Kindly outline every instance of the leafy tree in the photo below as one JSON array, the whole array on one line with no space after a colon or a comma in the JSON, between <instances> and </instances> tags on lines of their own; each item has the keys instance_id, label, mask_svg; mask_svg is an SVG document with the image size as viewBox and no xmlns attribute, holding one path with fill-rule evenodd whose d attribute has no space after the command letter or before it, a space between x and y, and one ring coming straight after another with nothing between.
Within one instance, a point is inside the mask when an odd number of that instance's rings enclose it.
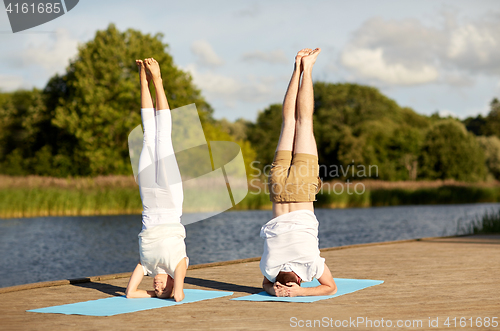
<instances>
[{"instance_id":1,"label":"leafy tree","mask_svg":"<svg viewBox=\"0 0 500 331\"><path fill-rule=\"evenodd\" d=\"M315 133L318 145L320 163L330 167L340 165L345 168L350 164L354 164L357 170L361 167L378 166L378 179L393 180L407 179L408 177L402 170L401 157L398 149L405 150L404 146L397 144L402 140L391 138L397 131L399 127L412 128L416 131L423 130L430 125L430 121L424 116L418 114L409 108L401 108L396 103L379 92L376 88L354 84L332 84L316 82L314 86L315 98ZM416 152L412 150L411 157L416 158ZM404 154L409 154L408 150ZM349 176L352 177L352 171Z\"/></svg>"},{"instance_id":2,"label":"leafy tree","mask_svg":"<svg viewBox=\"0 0 500 331\"><path fill-rule=\"evenodd\" d=\"M3 160L8 153L9 153L9 149L7 145L7 141L11 133L10 131L16 110L12 102L12 97L11 93L0 93L0 160Z\"/></svg>"},{"instance_id":3,"label":"leafy tree","mask_svg":"<svg viewBox=\"0 0 500 331\"><path fill-rule=\"evenodd\" d=\"M282 106L278 104L274 104L259 113L255 124L249 124L247 134L248 139L250 142L256 153L256 160L259 162L253 166L263 170L266 165L270 165L272 163L274 156L281 129L282 113Z\"/></svg>"},{"instance_id":4,"label":"leafy tree","mask_svg":"<svg viewBox=\"0 0 500 331\"><path fill-rule=\"evenodd\" d=\"M486 119L482 132L483 135L494 135L500 138L500 103L498 99L494 98L490 104L490 111Z\"/></svg>"},{"instance_id":5,"label":"leafy tree","mask_svg":"<svg viewBox=\"0 0 500 331\"><path fill-rule=\"evenodd\" d=\"M327 168L320 174L328 179L344 175L348 178L362 178L371 174L367 171L365 173L357 171L363 167L368 170L369 166L376 166L379 171L371 173L372 177L389 180L399 180L411 178L410 173L414 174L422 140L423 132L431 123L427 117L418 114L409 108L401 108L392 100L383 95L375 88L353 84L333 84L318 82L314 83L315 100L315 122L314 127L319 156L319 162ZM274 104L259 113L256 123L248 126L248 138L257 153L257 158L263 166L271 163L278 140L281 127L281 105ZM355 167L354 176L352 171L347 172L347 167Z\"/></svg>"},{"instance_id":6,"label":"leafy tree","mask_svg":"<svg viewBox=\"0 0 500 331\"><path fill-rule=\"evenodd\" d=\"M490 111L488 115L484 118L481 114L476 117L470 117L466 118L463 122L467 129L469 131L473 133L478 136L484 135L485 136L489 136L494 135L500 138L500 101L495 97L490 104Z\"/></svg>"},{"instance_id":7,"label":"leafy tree","mask_svg":"<svg viewBox=\"0 0 500 331\"><path fill-rule=\"evenodd\" d=\"M484 152L486 160L486 165L489 171L496 180L500 179L500 139L495 136L490 136L488 137L484 136L480 136L476 138Z\"/></svg>"},{"instance_id":8,"label":"leafy tree","mask_svg":"<svg viewBox=\"0 0 500 331\"><path fill-rule=\"evenodd\" d=\"M140 91L135 58L155 57L161 65L163 81L170 107L175 108L195 102L208 140L235 140L241 146L248 171L250 162L255 158L255 153L244 137L246 122L220 123L212 118L213 111L193 84L190 76L176 67L171 56L167 52L168 45L162 42L162 34L146 35L131 29L120 33L112 23L105 31L97 31L95 38L79 48L78 56L70 63L64 75L56 75L50 79L43 91L37 90L0 94L0 173L15 175L34 174L56 176L81 175L130 174L131 170L128 155L128 134L140 121ZM150 88L154 98L154 87Z\"/></svg>"},{"instance_id":9,"label":"leafy tree","mask_svg":"<svg viewBox=\"0 0 500 331\"><path fill-rule=\"evenodd\" d=\"M417 180L418 163L418 159L423 142L424 136L424 131L416 127L404 124L395 129L390 139L388 146L388 158L393 164L395 173L393 178L400 180Z\"/></svg>"},{"instance_id":10,"label":"leafy tree","mask_svg":"<svg viewBox=\"0 0 500 331\"><path fill-rule=\"evenodd\" d=\"M213 122L206 122L203 127L204 133L207 141L231 141L235 142L240 146L241 150L244 160L247 176L250 177L253 173L252 171L254 170L251 164L256 158L256 154L249 141L241 139L237 136L229 133L225 131L227 123L215 121Z\"/></svg>"},{"instance_id":11,"label":"leafy tree","mask_svg":"<svg viewBox=\"0 0 500 331\"><path fill-rule=\"evenodd\" d=\"M366 142L362 137L357 137L353 135L350 127L346 126L341 128L341 137L338 142L337 158L341 164L341 165L346 166L352 164L364 164L364 157L363 153L365 148Z\"/></svg>"},{"instance_id":12,"label":"leafy tree","mask_svg":"<svg viewBox=\"0 0 500 331\"><path fill-rule=\"evenodd\" d=\"M246 140L248 139L247 134L247 129L251 122L247 120L241 118L236 120L235 122L231 122L224 118L222 120L218 121L219 123L220 129L229 134L237 140L242 140L240 141Z\"/></svg>"},{"instance_id":13,"label":"leafy tree","mask_svg":"<svg viewBox=\"0 0 500 331\"><path fill-rule=\"evenodd\" d=\"M72 136L72 141L77 143L71 149L66 151L71 162L77 166L74 175L131 174L128 156L127 135L140 121L140 94L138 77L135 59L153 57L160 63L165 90L171 109L195 102L204 121L210 121L212 110L202 97L199 90L194 87L190 75L180 70L174 65L172 57L166 52L168 45L162 42L162 34L150 35L131 29L120 33L112 23L106 30L97 31L94 39L79 47L78 57L69 66L65 75L61 77L56 76L50 81L46 90L50 101L56 105L54 117L51 124L66 134Z\"/></svg>"},{"instance_id":14,"label":"leafy tree","mask_svg":"<svg viewBox=\"0 0 500 331\"><path fill-rule=\"evenodd\" d=\"M487 119L480 114L476 117L470 117L466 118L463 122L467 130L471 132L477 136L480 136L484 134L486 122L487 122Z\"/></svg>"},{"instance_id":15,"label":"leafy tree","mask_svg":"<svg viewBox=\"0 0 500 331\"><path fill-rule=\"evenodd\" d=\"M391 138L398 124L386 117L379 120L375 120L364 122L358 127L359 136L363 138L366 142L363 152L363 160L362 165L365 167L375 166L380 170L371 176L372 177L387 180L396 179L395 164L390 158L389 151L390 151L389 147L391 143ZM368 177L369 173L360 178L361 180L364 176Z\"/></svg>"},{"instance_id":16,"label":"leafy tree","mask_svg":"<svg viewBox=\"0 0 500 331\"><path fill-rule=\"evenodd\" d=\"M475 138L475 136L467 132L463 124L455 120L444 120L434 125L428 132L425 138L420 159L420 165L419 178L434 179L454 179L462 181L476 181L485 179L487 172L485 165L485 155Z\"/></svg>"},{"instance_id":17,"label":"leafy tree","mask_svg":"<svg viewBox=\"0 0 500 331\"><path fill-rule=\"evenodd\" d=\"M46 108L42 91L36 89L31 90L20 90L15 92L3 94L1 98L0 113L2 117L0 128L2 132L0 135L0 155L1 173L15 175L22 175L30 173L45 174L52 168L49 166L42 168L39 164L37 168L38 172L34 170L35 164L33 158L36 152L43 146L43 142L38 138L42 132L41 124L46 118Z\"/></svg>"}]
</instances>

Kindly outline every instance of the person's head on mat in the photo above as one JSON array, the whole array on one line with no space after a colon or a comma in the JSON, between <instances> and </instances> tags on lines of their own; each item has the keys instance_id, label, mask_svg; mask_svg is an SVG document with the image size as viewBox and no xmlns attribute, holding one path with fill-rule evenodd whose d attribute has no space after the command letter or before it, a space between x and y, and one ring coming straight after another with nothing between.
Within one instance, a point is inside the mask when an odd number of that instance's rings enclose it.
<instances>
[{"instance_id":1,"label":"person's head on mat","mask_svg":"<svg viewBox=\"0 0 500 331\"><path fill-rule=\"evenodd\" d=\"M153 279L153 287L157 298L170 298L173 290L174 284L174 280L170 275L164 274L157 274Z\"/></svg>"},{"instance_id":2,"label":"person's head on mat","mask_svg":"<svg viewBox=\"0 0 500 331\"><path fill-rule=\"evenodd\" d=\"M276 277L276 282L277 282L286 286L290 286L290 283L294 283L300 286L300 285L302 281L300 277L294 272L293 271L289 272L285 271L280 271Z\"/></svg>"}]
</instances>

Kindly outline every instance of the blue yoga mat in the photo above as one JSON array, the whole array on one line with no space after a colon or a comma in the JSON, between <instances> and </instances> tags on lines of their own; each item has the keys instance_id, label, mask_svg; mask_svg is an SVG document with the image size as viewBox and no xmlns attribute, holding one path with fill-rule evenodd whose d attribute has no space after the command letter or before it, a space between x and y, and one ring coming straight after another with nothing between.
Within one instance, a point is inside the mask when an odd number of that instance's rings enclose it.
<instances>
[{"instance_id":1,"label":"blue yoga mat","mask_svg":"<svg viewBox=\"0 0 500 331\"><path fill-rule=\"evenodd\" d=\"M356 291L383 283L384 282L379 280L357 279L350 279L334 278L337 288L337 294L326 296L316 296L294 297L278 297L270 295L264 291L257 294L235 298L230 300L245 301L269 301L292 302L314 302L340 296L345 294L352 293ZM315 287L321 284L315 278L312 282L302 283L301 286L306 287Z\"/></svg>"},{"instance_id":2,"label":"blue yoga mat","mask_svg":"<svg viewBox=\"0 0 500 331\"><path fill-rule=\"evenodd\" d=\"M140 311L171 306L194 302L211 299L233 295L234 292L197 290L191 289L184 289L185 296L184 300L180 302L176 302L172 299L147 298L127 299L125 296L113 297L89 301L37 309L27 310L28 312L49 313L55 313L71 315L104 316L110 316L120 314Z\"/></svg>"}]
</instances>

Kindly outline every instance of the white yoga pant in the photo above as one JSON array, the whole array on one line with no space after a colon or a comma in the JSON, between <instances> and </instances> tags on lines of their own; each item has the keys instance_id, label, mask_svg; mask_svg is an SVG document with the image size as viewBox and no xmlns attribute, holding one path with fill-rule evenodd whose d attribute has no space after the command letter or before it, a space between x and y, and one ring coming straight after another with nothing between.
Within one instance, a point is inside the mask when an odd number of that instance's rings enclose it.
<instances>
[{"instance_id":1,"label":"white yoga pant","mask_svg":"<svg viewBox=\"0 0 500 331\"><path fill-rule=\"evenodd\" d=\"M171 114L169 109L155 111L152 107L145 109L141 109L141 115L144 133L143 146L140 156L138 169L139 171L138 179L143 208L142 218L143 230L161 224L179 222L182 214L183 193L182 182L173 147L171 137L172 125Z\"/></svg>"}]
</instances>

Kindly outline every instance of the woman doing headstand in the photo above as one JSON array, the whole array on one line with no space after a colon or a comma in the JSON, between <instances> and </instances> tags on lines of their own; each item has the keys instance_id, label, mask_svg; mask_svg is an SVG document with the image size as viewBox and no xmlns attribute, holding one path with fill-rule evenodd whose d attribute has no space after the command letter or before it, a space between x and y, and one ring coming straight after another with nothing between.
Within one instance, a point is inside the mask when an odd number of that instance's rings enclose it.
<instances>
[{"instance_id":1,"label":"woman doing headstand","mask_svg":"<svg viewBox=\"0 0 500 331\"><path fill-rule=\"evenodd\" d=\"M140 261L133 272L126 289L126 298L142 298L146 297L173 298L178 302L184 299L183 285L189 260L186 254L184 226L180 222L182 211L183 196L182 183L172 144L171 134L172 126L170 110L163 87L159 64L156 60L151 58L144 60L135 60L139 69L141 90L141 116L144 134L143 147L139 161L138 181L143 205L142 222L142 230L139 235L139 243ZM154 278L153 284L154 290L148 291L137 289L144 275L148 275ZM156 93L156 110L154 106L148 85L152 80Z\"/></svg>"}]
</instances>

